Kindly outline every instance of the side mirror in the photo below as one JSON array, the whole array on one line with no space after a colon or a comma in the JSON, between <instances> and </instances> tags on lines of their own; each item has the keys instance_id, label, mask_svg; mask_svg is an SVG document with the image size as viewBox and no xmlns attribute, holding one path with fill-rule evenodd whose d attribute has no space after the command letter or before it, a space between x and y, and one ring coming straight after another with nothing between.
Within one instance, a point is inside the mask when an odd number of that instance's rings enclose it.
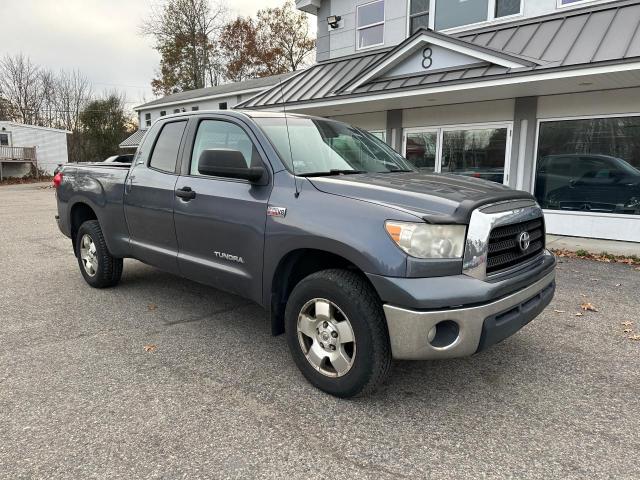
<instances>
[{"instance_id":1,"label":"side mirror","mask_svg":"<svg viewBox=\"0 0 640 480\"><path fill-rule=\"evenodd\" d=\"M242 179L247 180L253 183L259 182L263 177L265 173L265 168L261 166L257 167L247 167L245 159L241 152L237 150L227 149L211 149L202 151L198 163L198 170L200 174L211 176Z\"/></svg>"}]
</instances>

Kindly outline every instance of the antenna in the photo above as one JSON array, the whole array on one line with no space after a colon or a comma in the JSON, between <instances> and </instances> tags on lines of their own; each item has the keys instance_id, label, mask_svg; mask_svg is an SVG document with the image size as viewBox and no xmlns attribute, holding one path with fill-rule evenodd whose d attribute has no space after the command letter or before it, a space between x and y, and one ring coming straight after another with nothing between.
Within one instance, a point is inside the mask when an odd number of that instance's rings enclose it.
<instances>
[{"instance_id":1,"label":"antenna","mask_svg":"<svg viewBox=\"0 0 640 480\"><path fill-rule=\"evenodd\" d=\"M286 109L286 102L284 96L284 92L281 78L278 78L278 82L283 106L283 110L288 141L290 154L292 171L293 171L295 190L295 198L299 197L300 193L297 182L297 178L295 170L295 161L293 157L293 153L291 144L291 140Z\"/></svg>"}]
</instances>

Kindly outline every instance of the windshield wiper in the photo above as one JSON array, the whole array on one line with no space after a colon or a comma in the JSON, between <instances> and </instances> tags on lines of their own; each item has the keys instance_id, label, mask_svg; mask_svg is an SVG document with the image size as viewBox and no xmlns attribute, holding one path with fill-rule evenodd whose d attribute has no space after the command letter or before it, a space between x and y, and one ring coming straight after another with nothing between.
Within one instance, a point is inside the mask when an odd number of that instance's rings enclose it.
<instances>
[{"instance_id":1,"label":"windshield wiper","mask_svg":"<svg viewBox=\"0 0 640 480\"><path fill-rule=\"evenodd\" d=\"M301 174L298 176L305 177L309 177L330 176L349 175L367 173L366 171L358 170L349 170L331 169L330 171L320 172L313 172Z\"/></svg>"},{"instance_id":2,"label":"windshield wiper","mask_svg":"<svg viewBox=\"0 0 640 480\"><path fill-rule=\"evenodd\" d=\"M406 169L394 169L384 172L380 172L383 173L405 173L414 172L414 170Z\"/></svg>"}]
</instances>

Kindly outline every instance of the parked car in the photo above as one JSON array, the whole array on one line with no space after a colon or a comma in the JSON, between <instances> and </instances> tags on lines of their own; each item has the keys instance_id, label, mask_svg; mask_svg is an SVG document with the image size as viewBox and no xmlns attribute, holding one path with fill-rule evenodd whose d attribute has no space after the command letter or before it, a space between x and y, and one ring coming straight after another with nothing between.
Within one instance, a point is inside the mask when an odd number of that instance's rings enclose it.
<instances>
[{"instance_id":1,"label":"parked car","mask_svg":"<svg viewBox=\"0 0 640 480\"><path fill-rule=\"evenodd\" d=\"M555 288L555 259L545 248L544 214L530 194L478 179L419 172L385 143L364 131L336 121L272 113L192 112L162 117L149 129L131 164L65 165L57 192L58 228L71 239L82 276L92 288L112 287L120 281L124 257L131 257L170 272L250 299L267 309L273 334L285 333L293 359L306 378L315 386L335 396L348 397L369 392L386 377L392 358L411 360L452 358L472 355L512 335L539 314L552 299Z\"/></svg>"},{"instance_id":2,"label":"parked car","mask_svg":"<svg viewBox=\"0 0 640 480\"><path fill-rule=\"evenodd\" d=\"M116 155L108 157L104 162L107 163L125 163L130 164L133 160L133 154L119 154L121 155Z\"/></svg>"},{"instance_id":3,"label":"parked car","mask_svg":"<svg viewBox=\"0 0 640 480\"><path fill-rule=\"evenodd\" d=\"M622 159L610 156L573 154L574 155L549 155L541 159L536 178L536 195L543 208L628 214L640 214L640 171Z\"/></svg>"}]
</instances>

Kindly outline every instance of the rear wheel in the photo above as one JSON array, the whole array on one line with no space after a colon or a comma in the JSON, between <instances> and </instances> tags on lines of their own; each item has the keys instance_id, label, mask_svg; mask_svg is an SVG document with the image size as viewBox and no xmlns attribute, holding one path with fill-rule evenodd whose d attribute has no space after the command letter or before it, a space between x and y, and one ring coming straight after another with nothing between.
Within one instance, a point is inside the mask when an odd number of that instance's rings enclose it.
<instances>
[{"instance_id":1,"label":"rear wheel","mask_svg":"<svg viewBox=\"0 0 640 480\"><path fill-rule=\"evenodd\" d=\"M293 359L308 381L321 390L339 397L350 397L367 394L380 384L388 374L391 358L388 334L380 300L366 280L356 273L344 270L326 270L308 276L295 287L288 301L285 314L287 340Z\"/></svg>"},{"instance_id":2,"label":"rear wheel","mask_svg":"<svg viewBox=\"0 0 640 480\"><path fill-rule=\"evenodd\" d=\"M91 286L95 288L104 288L115 286L119 281L121 277L123 268L123 260L112 256L108 250L99 224L97 220L91 220L83 223L78 230L76 240L77 256L80 270L86 282Z\"/></svg>"}]
</instances>

